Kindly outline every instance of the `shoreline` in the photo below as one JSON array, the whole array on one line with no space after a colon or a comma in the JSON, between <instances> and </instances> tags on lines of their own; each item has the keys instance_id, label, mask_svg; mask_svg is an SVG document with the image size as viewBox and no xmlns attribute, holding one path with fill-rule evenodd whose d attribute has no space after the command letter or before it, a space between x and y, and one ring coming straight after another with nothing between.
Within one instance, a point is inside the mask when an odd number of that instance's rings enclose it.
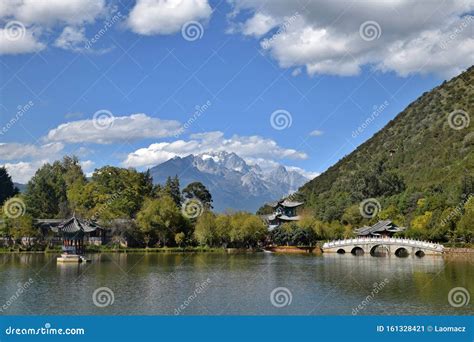
<instances>
[{"instance_id":1,"label":"shoreline","mask_svg":"<svg viewBox=\"0 0 474 342\"><path fill-rule=\"evenodd\" d=\"M295 246L273 246L258 249L234 248L217 248L195 247L188 247L184 248L176 247L146 248L98 248L86 249L86 254L115 253L162 253L166 254L189 253L214 253L237 254L248 254L268 252L279 254L301 254L320 255L324 254L320 246L303 247ZM474 256L474 247L446 247L443 256L462 256ZM0 250L0 254L62 254L61 250L52 249L46 250L32 251L17 249L8 249L4 248Z\"/></svg>"}]
</instances>

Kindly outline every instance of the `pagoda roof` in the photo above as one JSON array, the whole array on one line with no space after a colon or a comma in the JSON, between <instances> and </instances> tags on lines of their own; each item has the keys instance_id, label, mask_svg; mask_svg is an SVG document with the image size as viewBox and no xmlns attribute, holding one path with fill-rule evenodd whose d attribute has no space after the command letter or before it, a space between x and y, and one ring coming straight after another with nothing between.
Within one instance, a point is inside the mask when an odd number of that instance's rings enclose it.
<instances>
[{"instance_id":1,"label":"pagoda roof","mask_svg":"<svg viewBox=\"0 0 474 342\"><path fill-rule=\"evenodd\" d=\"M371 235L369 234L377 235L377 233L386 231L394 233L400 232L405 230L405 228L396 226L392 221L388 220L384 220L378 222L372 226L365 226L354 230L357 235L360 236Z\"/></svg>"},{"instance_id":2,"label":"pagoda roof","mask_svg":"<svg viewBox=\"0 0 474 342\"><path fill-rule=\"evenodd\" d=\"M269 205L273 208L280 206L291 208L300 206L304 204L304 202L291 201L286 199L276 202L270 203Z\"/></svg>"},{"instance_id":3,"label":"pagoda roof","mask_svg":"<svg viewBox=\"0 0 474 342\"><path fill-rule=\"evenodd\" d=\"M81 232L85 233L89 233L97 230L98 229L102 229L101 227L97 226L94 222L90 221L80 220L74 216L69 219L63 222L56 227L51 227L53 232L57 232L68 233L68 234Z\"/></svg>"}]
</instances>

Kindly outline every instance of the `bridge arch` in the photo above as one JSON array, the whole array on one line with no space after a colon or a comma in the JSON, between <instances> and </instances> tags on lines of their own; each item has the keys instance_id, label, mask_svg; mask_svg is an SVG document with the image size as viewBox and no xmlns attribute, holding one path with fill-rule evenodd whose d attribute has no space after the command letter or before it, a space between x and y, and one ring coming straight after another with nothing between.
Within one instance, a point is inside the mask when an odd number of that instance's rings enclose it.
<instances>
[{"instance_id":1,"label":"bridge arch","mask_svg":"<svg viewBox=\"0 0 474 342\"><path fill-rule=\"evenodd\" d=\"M356 247L352 248L351 253L352 254L356 256L359 256L364 255L365 252L363 248L358 246L354 246Z\"/></svg>"},{"instance_id":2,"label":"bridge arch","mask_svg":"<svg viewBox=\"0 0 474 342\"><path fill-rule=\"evenodd\" d=\"M340 248L337 250L337 254L344 254L347 252L342 248Z\"/></svg>"},{"instance_id":3,"label":"bridge arch","mask_svg":"<svg viewBox=\"0 0 474 342\"><path fill-rule=\"evenodd\" d=\"M395 254L398 257L408 257L409 253L407 249L404 247L400 247L396 249Z\"/></svg>"},{"instance_id":4,"label":"bridge arch","mask_svg":"<svg viewBox=\"0 0 474 342\"><path fill-rule=\"evenodd\" d=\"M390 252L389 248L386 246L381 244L377 244L372 247L370 251L370 255L376 257L382 257L389 256Z\"/></svg>"},{"instance_id":5,"label":"bridge arch","mask_svg":"<svg viewBox=\"0 0 474 342\"><path fill-rule=\"evenodd\" d=\"M419 250L416 252L415 253L416 256L421 258L421 257L425 256L425 252L421 250Z\"/></svg>"}]
</instances>

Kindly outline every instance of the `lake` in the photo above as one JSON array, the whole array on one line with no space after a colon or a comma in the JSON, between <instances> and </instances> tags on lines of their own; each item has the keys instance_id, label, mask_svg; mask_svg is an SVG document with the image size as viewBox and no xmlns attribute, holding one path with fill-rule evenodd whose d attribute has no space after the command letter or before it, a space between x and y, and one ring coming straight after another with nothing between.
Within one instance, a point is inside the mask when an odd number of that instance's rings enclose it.
<instances>
[{"instance_id":1,"label":"lake","mask_svg":"<svg viewBox=\"0 0 474 342\"><path fill-rule=\"evenodd\" d=\"M469 294L474 294L474 258L448 258L440 256L410 257L405 258L344 255L288 255L263 253L243 254L206 253L166 254L159 253L137 254L90 254L91 263L64 265L56 264L56 254L0 254L0 295L1 315L254 315L474 315L473 299L466 304ZM454 307L448 300L449 291L462 286L461 293L454 293Z\"/></svg>"}]
</instances>

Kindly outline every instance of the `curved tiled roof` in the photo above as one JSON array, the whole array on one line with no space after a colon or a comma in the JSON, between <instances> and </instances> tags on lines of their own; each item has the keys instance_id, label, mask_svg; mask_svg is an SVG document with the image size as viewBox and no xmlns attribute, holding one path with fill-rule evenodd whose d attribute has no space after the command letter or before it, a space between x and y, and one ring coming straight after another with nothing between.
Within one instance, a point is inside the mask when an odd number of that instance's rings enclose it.
<instances>
[{"instance_id":1,"label":"curved tiled roof","mask_svg":"<svg viewBox=\"0 0 474 342\"><path fill-rule=\"evenodd\" d=\"M102 228L96 225L92 222L84 221L77 219L74 215L73 217L65 221L56 227L51 229L55 232L69 233L73 233L82 232L87 233L92 232L98 229Z\"/></svg>"}]
</instances>

